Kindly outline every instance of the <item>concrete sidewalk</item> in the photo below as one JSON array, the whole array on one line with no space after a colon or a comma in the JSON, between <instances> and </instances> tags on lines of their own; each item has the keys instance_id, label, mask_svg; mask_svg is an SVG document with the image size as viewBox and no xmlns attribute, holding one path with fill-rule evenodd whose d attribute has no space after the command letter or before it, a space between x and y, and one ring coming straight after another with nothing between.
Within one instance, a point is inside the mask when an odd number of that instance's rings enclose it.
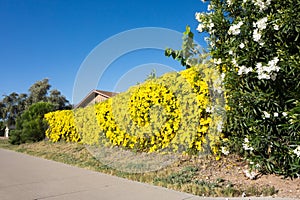
<instances>
[{"instance_id":1,"label":"concrete sidewalk","mask_svg":"<svg viewBox=\"0 0 300 200\"><path fill-rule=\"evenodd\" d=\"M136 182L108 175L79 168L52 161L47 160L19 153L0 148L0 200L38 200L42 199L51 200L59 200L63 199L78 200L80 199L85 200L136 200L192 200L227 199L225 198L205 198L196 196L146 184ZM244 200L255 199L275 199L273 198L251 198L239 198Z\"/></svg>"}]
</instances>

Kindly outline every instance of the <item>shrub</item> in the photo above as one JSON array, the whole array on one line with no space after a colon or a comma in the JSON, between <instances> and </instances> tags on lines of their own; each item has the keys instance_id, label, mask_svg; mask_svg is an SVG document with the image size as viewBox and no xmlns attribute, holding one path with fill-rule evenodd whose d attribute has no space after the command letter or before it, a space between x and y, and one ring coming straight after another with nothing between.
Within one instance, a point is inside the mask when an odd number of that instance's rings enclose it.
<instances>
[{"instance_id":1,"label":"shrub","mask_svg":"<svg viewBox=\"0 0 300 200\"><path fill-rule=\"evenodd\" d=\"M60 110L62 111L57 111L48 113L44 115L45 120L48 122L48 128L46 131L46 135L51 141L56 142L63 140L69 142L78 142L80 141L80 137L74 121L74 115L72 110Z\"/></svg>"},{"instance_id":2,"label":"shrub","mask_svg":"<svg viewBox=\"0 0 300 200\"><path fill-rule=\"evenodd\" d=\"M75 120L72 111L57 111L46 114L44 118L48 121L49 127L46 133L50 140L55 142L63 139L69 141L78 141L80 136L80 142L91 145L97 145L101 144L117 146L138 151L150 152L157 151L172 151L189 153L212 152L218 156L222 135L214 129L209 129L210 125L217 124L217 119L208 108L213 106L210 100L210 92L208 88L208 83L214 74L214 70L205 65L200 65L178 73L169 73L157 79L151 79L142 84L130 88L129 90L101 103L84 108L74 110ZM66 135L73 135L73 139L68 138Z\"/></svg>"},{"instance_id":3,"label":"shrub","mask_svg":"<svg viewBox=\"0 0 300 200\"><path fill-rule=\"evenodd\" d=\"M47 128L47 123L45 122L43 117L45 113L47 113L53 110L53 105L49 103L41 102L32 105L26 110L24 112L17 120L16 126L16 130L12 130L10 134L10 142L13 144L19 144L27 142L36 142L44 139L45 137L45 132Z\"/></svg>"},{"instance_id":4,"label":"shrub","mask_svg":"<svg viewBox=\"0 0 300 200\"><path fill-rule=\"evenodd\" d=\"M296 149L300 149L300 136L299 121L293 119L297 110L294 105L300 98L300 53L300 25L300 2L296 0L278 1L261 0L231 1L211 0L209 4L210 13L196 13L196 18L200 23L197 30L201 32L207 31L210 35L209 40L210 53L215 62L216 66L225 76L224 84L230 109L227 113L227 123L224 131L231 140L232 148L246 156L252 162L252 167L256 167L265 172L275 173L293 177L300 171L299 159L300 155Z\"/></svg>"}]
</instances>

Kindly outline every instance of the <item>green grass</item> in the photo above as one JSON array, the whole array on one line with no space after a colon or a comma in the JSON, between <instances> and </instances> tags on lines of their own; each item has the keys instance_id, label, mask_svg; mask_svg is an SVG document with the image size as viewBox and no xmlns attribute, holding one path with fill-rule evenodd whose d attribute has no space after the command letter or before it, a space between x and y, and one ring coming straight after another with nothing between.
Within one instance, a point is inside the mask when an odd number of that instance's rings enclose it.
<instances>
[{"instance_id":1,"label":"green grass","mask_svg":"<svg viewBox=\"0 0 300 200\"><path fill-rule=\"evenodd\" d=\"M200 179L199 176L198 167L193 163L191 159L182 159L165 168L155 172L139 173L128 173L116 170L99 162L96 158L91 155L84 145L72 143L67 143L63 142L53 143L46 141L35 143L18 145L13 145L9 144L8 140L0 140L0 148L3 148L36 156L55 161L64 163L75 166L109 174L136 181L143 182L176 190L202 196L210 196L219 197L224 196L228 197L241 196L242 192L246 192L248 196L261 196L259 195L269 196L275 194L277 191L272 187L256 188L252 186L241 189L231 183L230 181L219 178L212 180Z\"/></svg>"}]
</instances>

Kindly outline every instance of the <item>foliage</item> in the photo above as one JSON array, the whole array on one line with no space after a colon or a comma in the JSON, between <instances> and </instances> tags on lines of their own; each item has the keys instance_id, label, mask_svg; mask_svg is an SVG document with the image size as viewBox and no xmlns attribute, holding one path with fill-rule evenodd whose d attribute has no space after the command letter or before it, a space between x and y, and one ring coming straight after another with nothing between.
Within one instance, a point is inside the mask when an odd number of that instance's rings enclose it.
<instances>
[{"instance_id":1,"label":"foliage","mask_svg":"<svg viewBox=\"0 0 300 200\"><path fill-rule=\"evenodd\" d=\"M100 126L98 123L96 116L96 111L94 106L93 105L85 108L79 108L75 110L74 111L74 119L75 125L80 136L81 140L82 143L90 145L98 144L99 142L99 138L101 130Z\"/></svg>"},{"instance_id":2,"label":"foliage","mask_svg":"<svg viewBox=\"0 0 300 200\"><path fill-rule=\"evenodd\" d=\"M196 18L200 23L197 29L200 32L206 32L210 34L209 40L210 53L218 69L225 75L224 83L230 109L227 113L226 135L231 139L232 148L244 154L251 162L253 167L259 168L261 171L286 175L294 178L300 169L299 161L300 157L300 136L299 121L294 120L299 112L295 105L300 98L300 52L300 2L296 0L281 1L259 0L242 0L237 1L229 0L225 1L211 0L208 6L209 13L196 13Z\"/></svg>"},{"instance_id":3,"label":"foliage","mask_svg":"<svg viewBox=\"0 0 300 200\"><path fill-rule=\"evenodd\" d=\"M5 128L6 128L3 121L0 121L0 136L3 137L5 132Z\"/></svg>"},{"instance_id":4,"label":"foliage","mask_svg":"<svg viewBox=\"0 0 300 200\"><path fill-rule=\"evenodd\" d=\"M32 105L32 103L43 102L47 101L47 97L46 96L51 86L48 79L44 79L40 81L38 81L31 86L30 85L29 91L29 95L28 100Z\"/></svg>"},{"instance_id":5,"label":"foliage","mask_svg":"<svg viewBox=\"0 0 300 200\"><path fill-rule=\"evenodd\" d=\"M38 81L32 85L29 89L29 94L19 94L15 92L8 95L4 95L4 98L0 102L0 121L4 122L6 126L10 127L16 125L16 120L19 115L20 117L22 113L34 103L43 102L48 102L54 105L54 110L72 109L68 101L61 93L61 92L55 89L50 91L50 93L48 96L48 91L51 86L48 81L48 79L43 79L42 81Z\"/></svg>"},{"instance_id":6,"label":"foliage","mask_svg":"<svg viewBox=\"0 0 300 200\"><path fill-rule=\"evenodd\" d=\"M63 140L69 142L76 142L80 141L80 137L76 128L76 126L74 120L74 114L72 110L60 110L62 111L57 111L46 113L45 113L44 117L48 124L48 128L49 129L45 130L46 135L51 141L56 142Z\"/></svg>"},{"instance_id":7,"label":"foliage","mask_svg":"<svg viewBox=\"0 0 300 200\"><path fill-rule=\"evenodd\" d=\"M0 102L0 119L4 122L6 126L11 127L9 126L15 125L16 117L17 119L18 115L24 111L26 107L26 101L27 95L25 94L18 94L14 92L9 95L4 95L4 97Z\"/></svg>"},{"instance_id":8,"label":"foliage","mask_svg":"<svg viewBox=\"0 0 300 200\"><path fill-rule=\"evenodd\" d=\"M189 26L186 26L186 30L183 34L182 41L183 39L182 49L180 50L174 50L170 48L165 49L165 56L171 57L176 60L180 62L183 67L184 65L187 69L198 64L203 62L206 58L207 54L204 49L200 48L200 46L194 42L193 37L194 39L194 35L191 31Z\"/></svg>"},{"instance_id":9,"label":"foliage","mask_svg":"<svg viewBox=\"0 0 300 200\"><path fill-rule=\"evenodd\" d=\"M54 105L54 109L57 110L71 109L72 106L70 105L68 100L61 94L61 92L56 89L52 89L54 90L51 90L49 96L47 98L47 102L49 102Z\"/></svg>"},{"instance_id":10,"label":"foliage","mask_svg":"<svg viewBox=\"0 0 300 200\"><path fill-rule=\"evenodd\" d=\"M126 92L118 95L108 100L92 106L75 110L75 120L71 117L72 111L62 111L49 113L44 116L50 125L46 135L54 142L65 138L61 136L71 132L78 132L83 143L93 145L101 144L119 146L128 149L147 152L160 151L158 152L170 151L190 153L207 152L212 152L217 155L219 154L219 148L222 135L218 132L209 128L212 123L213 115L207 108L212 106L209 97L208 83L213 74L212 69L205 65L198 65L198 67L193 67L179 73L169 73L157 79L151 79L142 84L132 87ZM75 121L76 127L73 126Z\"/></svg>"},{"instance_id":11,"label":"foliage","mask_svg":"<svg viewBox=\"0 0 300 200\"><path fill-rule=\"evenodd\" d=\"M17 120L16 127L16 129L11 131L10 138L10 143L15 144L19 144L27 142L36 142L44 139L45 137L45 132L47 128L47 124L44 120L44 114L49 112L53 110L53 105L49 103L40 102L30 106Z\"/></svg>"}]
</instances>

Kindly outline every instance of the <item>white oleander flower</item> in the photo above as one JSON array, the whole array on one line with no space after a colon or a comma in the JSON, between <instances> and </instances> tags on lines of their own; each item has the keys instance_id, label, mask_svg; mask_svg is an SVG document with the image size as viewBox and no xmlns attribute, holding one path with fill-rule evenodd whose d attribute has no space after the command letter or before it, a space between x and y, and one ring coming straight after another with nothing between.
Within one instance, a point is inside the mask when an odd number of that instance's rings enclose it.
<instances>
[{"instance_id":1,"label":"white oleander flower","mask_svg":"<svg viewBox=\"0 0 300 200\"><path fill-rule=\"evenodd\" d=\"M217 59L214 59L214 63L217 65L221 64L222 62L221 58Z\"/></svg>"},{"instance_id":2,"label":"white oleander flower","mask_svg":"<svg viewBox=\"0 0 300 200\"><path fill-rule=\"evenodd\" d=\"M229 148L223 147L221 147L221 151L224 155L228 155L230 153L228 149Z\"/></svg>"},{"instance_id":3,"label":"white oleander flower","mask_svg":"<svg viewBox=\"0 0 300 200\"><path fill-rule=\"evenodd\" d=\"M205 25L201 23L200 23L197 28L196 30L200 32L203 32L203 30L205 27Z\"/></svg>"},{"instance_id":4,"label":"white oleander flower","mask_svg":"<svg viewBox=\"0 0 300 200\"><path fill-rule=\"evenodd\" d=\"M225 78L225 73L222 73L221 76L221 77L222 82Z\"/></svg>"},{"instance_id":5,"label":"white oleander flower","mask_svg":"<svg viewBox=\"0 0 300 200\"><path fill-rule=\"evenodd\" d=\"M267 74L258 74L258 78L259 80L266 79L267 79L267 80L271 78L271 76Z\"/></svg>"},{"instance_id":6,"label":"white oleander flower","mask_svg":"<svg viewBox=\"0 0 300 200\"><path fill-rule=\"evenodd\" d=\"M209 11L213 9L213 6L210 4L209 3L207 10Z\"/></svg>"},{"instance_id":7,"label":"white oleander flower","mask_svg":"<svg viewBox=\"0 0 300 200\"><path fill-rule=\"evenodd\" d=\"M266 0L265 2L262 0L252 0L252 2L253 2L255 6L259 7L260 11L261 12L267 9L270 4L271 4L271 0Z\"/></svg>"},{"instance_id":8,"label":"white oleander flower","mask_svg":"<svg viewBox=\"0 0 300 200\"><path fill-rule=\"evenodd\" d=\"M270 114L268 112L264 111L263 112L263 113L265 117L266 118L270 118Z\"/></svg>"},{"instance_id":9,"label":"white oleander flower","mask_svg":"<svg viewBox=\"0 0 300 200\"><path fill-rule=\"evenodd\" d=\"M297 157L300 157L300 146L297 146L297 148L293 150L293 153L297 155Z\"/></svg>"},{"instance_id":10,"label":"white oleander flower","mask_svg":"<svg viewBox=\"0 0 300 200\"><path fill-rule=\"evenodd\" d=\"M238 71L238 75L247 74L248 74L248 73L253 71L253 68L251 67L248 68L243 65L243 66L240 67Z\"/></svg>"},{"instance_id":11,"label":"white oleander flower","mask_svg":"<svg viewBox=\"0 0 300 200\"><path fill-rule=\"evenodd\" d=\"M210 30L214 27L214 23L210 20L208 27Z\"/></svg>"},{"instance_id":12,"label":"white oleander flower","mask_svg":"<svg viewBox=\"0 0 300 200\"><path fill-rule=\"evenodd\" d=\"M254 150L253 147L252 148L249 144L249 139L247 137L244 139L244 143L242 144L243 148L243 149L247 151L248 150L253 151Z\"/></svg>"},{"instance_id":13,"label":"white oleander flower","mask_svg":"<svg viewBox=\"0 0 300 200\"><path fill-rule=\"evenodd\" d=\"M287 112L282 112L282 115L285 117L288 115Z\"/></svg>"},{"instance_id":14,"label":"white oleander flower","mask_svg":"<svg viewBox=\"0 0 300 200\"><path fill-rule=\"evenodd\" d=\"M243 23L241 20L239 23L231 26L230 27L228 31L228 34L231 35L236 35L240 34L240 28L243 24Z\"/></svg>"},{"instance_id":15,"label":"white oleander flower","mask_svg":"<svg viewBox=\"0 0 300 200\"><path fill-rule=\"evenodd\" d=\"M245 47L244 43L242 43L238 46L242 49Z\"/></svg>"},{"instance_id":16,"label":"white oleander flower","mask_svg":"<svg viewBox=\"0 0 300 200\"><path fill-rule=\"evenodd\" d=\"M273 25L274 30L278 30L277 31L279 30L279 26L276 24Z\"/></svg>"},{"instance_id":17,"label":"white oleander flower","mask_svg":"<svg viewBox=\"0 0 300 200\"><path fill-rule=\"evenodd\" d=\"M238 64L236 59L234 57L232 60L232 64L236 67L238 67Z\"/></svg>"},{"instance_id":18,"label":"white oleander flower","mask_svg":"<svg viewBox=\"0 0 300 200\"><path fill-rule=\"evenodd\" d=\"M202 22L201 18L205 15L203 13L197 12L195 14L195 18L197 21L201 23Z\"/></svg>"},{"instance_id":19,"label":"white oleander flower","mask_svg":"<svg viewBox=\"0 0 300 200\"><path fill-rule=\"evenodd\" d=\"M274 114L274 117L278 117L279 115L276 111Z\"/></svg>"},{"instance_id":20,"label":"white oleander flower","mask_svg":"<svg viewBox=\"0 0 300 200\"><path fill-rule=\"evenodd\" d=\"M266 17L265 17L261 19L256 22L253 23L253 27L256 28L258 28L258 30L262 30L266 29L267 23L268 18Z\"/></svg>"},{"instance_id":21,"label":"white oleander flower","mask_svg":"<svg viewBox=\"0 0 300 200\"><path fill-rule=\"evenodd\" d=\"M259 42L261 38L261 35L258 29L255 29L253 32L253 40L257 42Z\"/></svg>"}]
</instances>

